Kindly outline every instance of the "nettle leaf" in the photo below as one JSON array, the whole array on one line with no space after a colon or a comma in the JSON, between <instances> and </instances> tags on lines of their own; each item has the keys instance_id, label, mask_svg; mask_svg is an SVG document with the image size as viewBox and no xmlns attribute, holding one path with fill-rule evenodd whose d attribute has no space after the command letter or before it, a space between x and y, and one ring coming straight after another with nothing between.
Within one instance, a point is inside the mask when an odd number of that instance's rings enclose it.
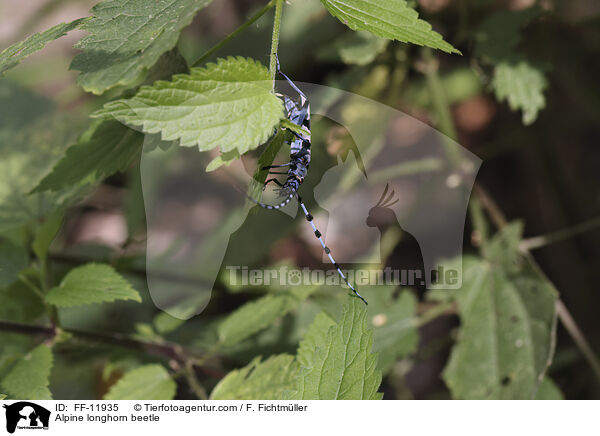
<instances>
[{"instance_id":1,"label":"nettle leaf","mask_svg":"<svg viewBox=\"0 0 600 436\"><path fill-rule=\"evenodd\" d=\"M315 350L327 342L327 335L330 327L335 326L336 322L325 312L321 312L316 315L299 345L297 356L298 361L301 366L309 368L314 367L314 359L316 355Z\"/></svg>"},{"instance_id":2,"label":"nettle leaf","mask_svg":"<svg viewBox=\"0 0 600 436\"><path fill-rule=\"evenodd\" d=\"M431 24L418 18L418 12L410 7L405 0L320 0L330 13L353 30L366 30L379 37L406 42L441 50L450 53L461 53L443 39L442 35L432 30Z\"/></svg>"},{"instance_id":3,"label":"nettle leaf","mask_svg":"<svg viewBox=\"0 0 600 436\"><path fill-rule=\"evenodd\" d=\"M295 308L319 287L314 286L312 287L300 287L288 292L275 295L267 295L251 302L247 303L235 311L221 322L218 328L218 334L219 340L223 345L228 346L233 345L245 339L270 325L278 318L286 314Z\"/></svg>"},{"instance_id":4,"label":"nettle leaf","mask_svg":"<svg viewBox=\"0 0 600 436\"><path fill-rule=\"evenodd\" d=\"M46 301L50 304L60 307L66 307L96 303L111 302L117 300L133 300L141 303L141 298L138 292L119 274L109 265L91 263L71 270L64 278L59 286L50 290L46 296Z\"/></svg>"},{"instance_id":5,"label":"nettle leaf","mask_svg":"<svg viewBox=\"0 0 600 436\"><path fill-rule=\"evenodd\" d=\"M98 126L92 126L93 134L87 138L67 149L65 155L39 183L32 192L51 191L56 191L84 180L91 183L96 182L116 173L125 171L140 155L144 140L144 135L114 120L101 122Z\"/></svg>"},{"instance_id":6,"label":"nettle leaf","mask_svg":"<svg viewBox=\"0 0 600 436\"><path fill-rule=\"evenodd\" d=\"M1 384L3 388L10 396L18 399L39 400L47 400L52 399L52 395L49 389L49 379L53 363L53 356L50 347L44 345L40 345L17 362L3 380Z\"/></svg>"},{"instance_id":7,"label":"nettle leaf","mask_svg":"<svg viewBox=\"0 0 600 436\"><path fill-rule=\"evenodd\" d=\"M28 254L24 247L20 247L5 239L0 239L0 288L4 288L17 280L20 271L27 267L29 260Z\"/></svg>"},{"instance_id":8,"label":"nettle leaf","mask_svg":"<svg viewBox=\"0 0 600 436\"><path fill-rule=\"evenodd\" d=\"M176 384L167 371L163 366L156 364L143 366L128 372L114 385L110 389L108 393L104 396L104 400L171 400L175 397L176 391Z\"/></svg>"},{"instance_id":9,"label":"nettle leaf","mask_svg":"<svg viewBox=\"0 0 600 436\"><path fill-rule=\"evenodd\" d=\"M282 400L284 393L294 387L294 378L297 366L293 356L284 354L271 357L261 363L260 355L244 368L230 372L227 376L220 381L211 393L211 399L216 400Z\"/></svg>"},{"instance_id":10,"label":"nettle leaf","mask_svg":"<svg viewBox=\"0 0 600 436\"><path fill-rule=\"evenodd\" d=\"M17 43L3 50L0 54L0 76L6 71L16 66L27 57L40 50L48 43L66 35L67 33L80 27L89 18L82 18L69 23L61 23L45 31L34 34L25 40Z\"/></svg>"},{"instance_id":11,"label":"nettle leaf","mask_svg":"<svg viewBox=\"0 0 600 436\"><path fill-rule=\"evenodd\" d=\"M539 111L546 106L544 92L548 85L548 82L543 72L525 61L522 61L516 64L512 64L503 62L495 66L492 84L495 93L496 99L500 102L507 100L512 111L522 110L522 121L524 125L531 125L537 118Z\"/></svg>"},{"instance_id":12,"label":"nettle leaf","mask_svg":"<svg viewBox=\"0 0 600 436\"><path fill-rule=\"evenodd\" d=\"M521 225L516 223L508 226L492 240L484 252L486 257L465 257L462 261L462 288L453 294L457 301L461 325L457 341L443 376L454 397L473 399L532 399L540 384L553 355L556 323L555 304L557 293L552 284L542 277L529 261L518 253L516 248L521 235Z\"/></svg>"},{"instance_id":13,"label":"nettle leaf","mask_svg":"<svg viewBox=\"0 0 600 436\"><path fill-rule=\"evenodd\" d=\"M317 328L311 328L306 340L311 342L300 346L299 360L302 365L297 380L296 391L285 396L291 399L381 399L381 394L377 392L382 378L381 372L377 367L377 354L371 353L373 338L373 331L367 328L367 311L365 305L356 298L352 298L344 307L340 321L329 328L326 335L317 333ZM327 320L320 316L315 322L321 325L326 324Z\"/></svg>"},{"instance_id":14,"label":"nettle leaf","mask_svg":"<svg viewBox=\"0 0 600 436\"><path fill-rule=\"evenodd\" d=\"M149 2L145 0L109 0L92 7L93 18L82 25L81 29L91 33L82 39L74 46L84 51L73 59L71 69L82 71L77 81L86 91L100 94L116 86L129 86L134 84L158 61L162 54L172 49L176 46L181 30L189 25L198 11L208 5L212 0L162 0Z\"/></svg>"},{"instance_id":15,"label":"nettle leaf","mask_svg":"<svg viewBox=\"0 0 600 436\"><path fill-rule=\"evenodd\" d=\"M541 9L536 7L516 11L503 11L493 14L482 23L477 32L475 50L477 54L486 63L493 65L494 69L493 78L491 84L497 100L501 102L507 100L512 111L523 110L522 121L524 125L530 125L536 120L539 112L546 105L544 92L548 85L547 78L542 70L530 64L517 49L521 39L521 29L541 14Z\"/></svg>"},{"instance_id":16,"label":"nettle leaf","mask_svg":"<svg viewBox=\"0 0 600 436\"><path fill-rule=\"evenodd\" d=\"M274 129L283 116L283 102L274 95L268 69L253 59L230 57L226 59L219 59L217 64L211 63L204 68L193 68L189 74L175 75L172 81L158 81L152 86L144 86L132 99L110 102L92 116L107 118L114 118L128 125L141 126L144 133L160 133L164 141L179 140L181 146L198 146L201 152L219 147L222 152L236 151L242 154L261 145L274 133Z\"/></svg>"}]
</instances>

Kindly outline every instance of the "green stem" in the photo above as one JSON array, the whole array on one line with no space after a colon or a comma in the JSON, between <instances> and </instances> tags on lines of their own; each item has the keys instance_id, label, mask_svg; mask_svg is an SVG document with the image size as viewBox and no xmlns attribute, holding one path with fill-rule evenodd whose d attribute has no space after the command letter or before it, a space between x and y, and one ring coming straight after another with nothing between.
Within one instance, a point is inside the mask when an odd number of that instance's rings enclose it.
<instances>
[{"instance_id":1,"label":"green stem","mask_svg":"<svg viewBox=\"0 0 600 436\"><path fill-rule=\"evenodd\" d=\"M191 65L194 67L203 63L211 56L225 45L228 43L260 18L274 6L276 0L272 0L244 23L222 40L207 51Z\"/></svg>"},{"instance_id":2,"label":"green stem","mask_svg":"<svg viewBox=\"0 0 600 436\"><path fill-rule=\"evenodd\" d=\"M572 237L596 228L600 227L600 217L576 225L572 227L554 232L549 234L525 239L520 242L519 247L522 251L528 251L546 246Z\"/></svg>"},{"instance_id":3,"label":"green stem","mask_svg":"<svg viewBox=\"0 0 600 436\"><path fill-rule=\"evenodd\" d=\"M280 29L282 14L283 4L283 0L276 0L275 9L275 14L273 28L272 40L270 58L270 70L271 76L274 82L276 73L277 61L276 59L277 55L280 36Z\"/></svg>"},{"instance_id":4,"label":"green stem","mask_svg":"<svg viewBox=\"0 0 600 436\"><path fill-rule=\"evenodd\" d=\"M594 372L598 381L600 381L600 362L583 334L577 324L564 304L559 298L556 302L556 309L558 317L569 334L572 338Z\"/></svg>"},{"instance_id":5,"label":"green stem","mask_svg":"<svg viewBox=\"0 0 600 436\"><path fill-rule=\"evenodd\" d=\"M204 387L200 383L196 375L194 364L190 361L185 362L185 376L191 389L197 397L198 399L203 400L208 400L208 396L206 391Z\"/></svg>"}]
</instances>

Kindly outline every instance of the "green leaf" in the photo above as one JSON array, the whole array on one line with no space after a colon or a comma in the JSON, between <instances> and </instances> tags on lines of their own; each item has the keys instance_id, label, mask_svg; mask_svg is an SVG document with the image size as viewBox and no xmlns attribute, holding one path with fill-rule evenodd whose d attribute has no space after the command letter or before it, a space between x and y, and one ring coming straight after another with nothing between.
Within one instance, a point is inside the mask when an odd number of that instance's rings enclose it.
<instances>
[{"instance_id":1,"label":"green leaf","mask_svg":"<svg viewBox=\"0 0 600 436\"><path fill-rule=\"evenodd\" d=\"M176 391L176 383L174 382L166 369L160 365L156 364L141 367L128 372L114 385L110 389L103 399L108 400L171 400L175 397Z\"/></svg>"},{"instance_id":2,"label":"green leaf","mask_svg":"<svg viewBox=\"0 0 600 436\"><path fill-rule=\"evenodd\" d=\"M548 82L543 72L539 69L534 67L525 61L522 61L517 64L501 63L496 66L494 70L494 77L492 83L496 98L500 102L507 100L512 111L522 110L522 121L524 125L531 125L537 118L539 111L546 106L544 91L548 87Z\"/></svg>"},{"instance_id":3,"label":"green leaf","mask_svg":"<svg viewBox=\"0 0 600 436\"><path fill-rule=\"evenodd\" d=\"M69 32L80 27L88 18L83 18L67 23L61 23L45 31L34 34L25 40L17 43L3 50L0 54L0 76L6 71L18 65L23 60L34 53L44 48L46 44L63 36Z\"/></svg>"},{"instance_id":4,"label":"green leaf","mask_svg":"<svg viewBox=\"0 0 600 436\"><path fill-rule=\"evenodd\" d=\"M178 140L182 146L198 146L201 152L219 147L223 153L235 150L242 154L261 145L274 133L274 129L283 116L282 101L273 94L269 71L257 61L240 57L224 59L219 59L217 64L210 63L204 68L193 68L190 74L175 75L172 81L158 81L152 86L144 86L132 99L110 102L92 116L107 118L113 117L127 125L140 126L145 133L161 133L162 139L167 141Z\"/></svg>"},{"instance_id":5,"label":"green leaf","mask_svg":"<svg viewBox=\"0 0 600 436\"><path fill-rule=\"evenodd\" d=\"M462 262L462 288L453 294L457 301L461 324L457 343L454 347L443 377L455 398L474 399L532 399L542 379L553 354L556 323L555 304L557 293L551 284L539 274L529 261L518 253L517 248L522 226L518 223L512 223L491 241L484 251L486 258L465 257Z\"/></svg>"},{"instance_id":6,"label":"green leaf","mask_svg":"<svg viewBox=\"0 0 600 436\"><path fill-rule=\"evenodd\" d=\"M0 401L6 399L7 397L7 395L5 394L0 394Z\"/></svg>"},{"instance_id":7,"label":"green leaf","mask_svg":"<svg viewBox=\"0 0 600 436\"><path fill-rule=\"evenodd\" d=\"M97 182L115 173L125 171L140 155L144 140L144 135L127 127L115 120L102 122L99 126L92 126L93 134L89 137L67 149L65 156L53 167L51 172L42 179L32 192L51 191L56 191L82 181Z\"/></svg>"},{"instance_id":8,"label":"green leaf","mask_svg":"<svg viewBox=\"0 0 600 436\"><path fill-rule=\"evenodd\" d=\"M228 166L235 160L241 158L237 150L232 150L232 151L221 154L215 158L208 164L206 168L206 172L211 172L219 168L224 165Z\"/></svg>"},{"instance_id":9,"label":"green leaf","mask_svg":"<svg viewBox=\"0 0 600 436\"><path fill-rule=\"evenodd\" d=\"M40 297L34 293L30 287L21 281L17 281L8 287L4 288L0 287L0 319L4 320L24 323L33 321L41 316L45 311L45 307ZM35 283L35 279L32 269L26 269L21 274L25 276L29 282Z\"/></svg>"},{"instance_id":10,"label":"green leaf","mask_svg":"<svg viewBox=\"0 0 600 436\"><path fill-rule=\"evenodd\" d=\"M373 332L367 328L367 311L365 306L359 299L351 298L348 304L344 306L340 321L328 329L326 336L317 331L328 323L322 316L314 322L319 323L320 327L310 328L307 337L308 344L301 344L299 361L306 363L310 366L302 365L297 380L296 391L289 394L289 399L381 399L381 394L377 392L381 381L381 371L377 369L377 355L371 352L373 340Z\"/></svg>"},{"instance_id":11,"label":"green leaf","mask_svg":"<svg viewBox=\"0 0 600 436\"><path fill-rule=\"evenodd\" d=\"M77 81L86 91L100 94L113 87L134 85L159 59L163 53L167 52L176 46L181 31L190 24L198 11L208 5L211 0L166 0L149 2L144 0L109 0L98 4L91 10L93 18L80 27L91 33L79 41L75 47L84 51L73 59L71 69L82 71Z\"/></svg>"},{"instance_id":12,"label":"green leaf","mask_svg":"<svg viewBox=\"0 0 600 436\"><path fill-rule=\"evenodd\" d=\"M378 54L382 53L387 46L389 41L385 39L379 38L367 32L353 32L350 37L343 46L339 47L338 52L343 62L347 64L366 65L372 62Z\"/></svg>"},{"instance_id":13,"label":"green leaf","mask_svg":"<svg viewBox=\"0 0 600 436\"><path fill-rule=\"evenodd\" d=\"M47 400L52 399L52 395L49 389L49 379L53 363L53 358L51 348L45 345L40 345L15 364L15 365L2 381L2 386L10 396L18 399L37 400Z\"/></svg>"},{"instance_id":14,"label":"green leaf","mask_svg":"<svg viewBox=\"0 0 600 436\"><path fill-rule=\"evenodd\" d=\"M307 137L310 138L310 132L302 127L297 125L297 124L292 123L289 119L284 119L280 121L280 126L297 134L301 136Z\"/></svg>"},{"instance_id":15,"label":"green leaf","mask_svg":"<svg viewBox=\"0 0 600 436\"><path fill-rule=\"evenodd\" d=\"M332 59L339 60L350 65L359 65L363 66L372 62L379 54L383 52L389 43L388 39L381 38L365 31L360 31L356 32L350 32L345 34L331 44L317 51L317 58L323 60L328 61Z\"/></svg>"},{"instance_id":16,"label":"green leaf","mask_svg":"<svg viewBox=\"0 0 600 436\"><path fill-rule=\"evenodd\" d=\"M46 297L46 301L50 304L60 307L66 307L96 303L111 302L117 300L133 300L141 303L141 298L138 292L132 288L128 282L110 266L102 264L95 264L91 263L71 270L64 278L59 286L54 288L49 291Z\"/></svg>"},{"instance_id":17,"label":"green leaf","mask_svg":"<svg viewBox=\"0 0 600 436\"><path fill-rule=\"evenodd\" d=\"M167 334L172 332L185 323L185 320L180 319L172 316L165 312L161 312L155 316L153 320L153 326L156 331L161 335Z\"/></svg>"},{"instance_id":18,"label":"green leaf","mask_svg":"<svg viewBox=\"0 0 600 436\"><path fill-rule=\"evenodd\" d=\"M26 250L22 247L18 246L7 240L0 239L0 288L4 288L17 280L19 272L25 268L29 262L29 258Z\"/></svg>"},{"instance_id":19,"label":"green leaf","mask_svg":"<svg viewBox=\"0 0 600 436\"><path fill-rule=\"evenodd\" d=\"M270 357L262 363L260 356L256 358L246 367L231 372L217 384L211 394L211 399L216 400L282 400L284 392L294 387L294 376L296 372L296 366L293 356L284 354Z\"/></svg>"},{"instance_id":20,"label":"green leaf","mask_svg":"<svg viewBox=\"0 0 600 436\"><path fill-rule=\"evenodd\" d=\"M417 307L417 299L410 291L404 290L397 299L392 299L393 288L387 292L384 287L379 286L377 291L368 294L370 320L369 323L374 332L374 343L373 350L379 354L379 367L386 375L398 359L410 355L416 351L418 343L417 319L416 315Z\"/></svg>"},{"instance_id":21,"label":"green leaf","mask_svg":"<svg viewBox=\"0 0 600 436\"><path fill-rule=\"evenodd\" d=\"M536 394L534 399L539 400L564 400L564 396L560 390L556 385L549 377L545 377L540 386Z\"/></svg>"},{"instance_id":22,"label":"green leaf","mask_svg":"<svg viewBox=\"0 0 600 436\"><path fill-rule=\"evenodd\" d=\"M278 318L284 315L296 307L318 288L316 287L297 288L292 291L275 295L268 295L251 302L245 304L222 321L218 328L218 334L219 340L223 345L228 346L233 345L241 341L272 324Z\"/></svg>"},{"instance_id":23,"label":"green leaf","mask_svg":"<svg viewBox=\"0 0 600 436\"><path fill-rule=\"evenodd\" d=\"M320 0L330 13L353 30L366 30L379 37L406 42L441 50L450 53L461 53L443 39L442 35L432 30L431 24L418 18L418 12L408 6L407 1L401 0Z\"/></svg>"},{"instance_id":24,"label":"green leaf","mask_svg":"<svg viewBox=\"0 0 600 436\"><path fill-rule=\"evenodd\" d=\"M82 185L69 186L52 194L48 193L29 195L32 190L59 159L61 159L67 146L74 140L81 121L77 114L58 113L50 100L34 94L6 80L1 80L0 85L0 153L2 157L0 161L0 231L6 231L28 224L35 224L42 218L57 209L68 205L86 193L88 188Z\"/></svg>"},{"instance_id":25,"label":"green leaf","mask_svg":"<svg viewBox=\"0 0 600 436\"><path fill-rule=\"evenodd\" d=\"M47 254L52 242L56 236L62 225L64 214L64 210L57 210L57 211L48 216L37 230L34 240L32 244L32 248L37 257L44 263L46 260Z\"/></svg>"},{"instance_id":26,"label":"green leaf","mask_svg":"<svg viewBox=\"0 0 600 436\"><path fill-rule=\"evenodd\" d=\"M299 345L297 356L298 361L301 366L309 368L314 367L315 350L327 342L327 335L330 327L335 326L336 322L325 312L320 312L315 317Z\"/></svg>"},{"instance_id":27,"label":"green leaf","mask_svg":"<svg viewBox=\"0 0 600 436\"><path fill-rule=\"evenodd\" d=\"M482 22L477 31L475 37L475 50L476 54L488 62L497 63L504 61L514 61L518 56L516 49L521 39L520 33L522 28L529 24L540 12L540 8L534 7L526 9L513 11L502 11L492 14Z\"/></svg>"}]
</instances>

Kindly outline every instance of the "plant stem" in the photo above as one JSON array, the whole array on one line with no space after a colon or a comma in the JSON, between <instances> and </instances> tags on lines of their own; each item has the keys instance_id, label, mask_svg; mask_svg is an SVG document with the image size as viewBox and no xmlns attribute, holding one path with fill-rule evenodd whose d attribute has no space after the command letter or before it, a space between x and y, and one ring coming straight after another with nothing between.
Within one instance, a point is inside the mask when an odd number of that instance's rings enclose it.
<instances>
[{"instance_id":1,"label":"plant stem","mask_svg":"<svg viewBox=\"0 0 600 436\"><path fill-rule=\"evenodd\" d=\"M248 27L258 20L260 18L274 6L276 0L271 0L271 1L264 6L264 7L251 17L244 23L214 46L207 51L199 58L192 64L192 67L198 66L204 62L212 55L237 36Z\"/></svg>"},{"instance_id":2,"label":"plant stem","mask_svg":"<svg viewBox=\"0 0 600 436\"><path fill-rule=\"evenodd\" d=\"M600 217L599 217L576 225L570 228L564 229L545 235L524 239L520 242L519 247L522 251L529 251L562 241L571 237L588 231L600 227Z\"/></svg>"},{"instance_id":3,"label":"plant stem","mask_svg":"<svg viewBox=\"0 0 600 436\"><path fill-rule=\"evenodd\" d=\"M271 76L274 82L276 73L278 48L280 36L280 29L282 14L283 4L283 0L275 0L275 12L273 28L272 40L270 58L270 70Z\"/></svg>"},{"instance_id":4,"label":"plant stem","mask_svg":"<svg viewBox=\"0 0 600 436\"><path fill-rule=\"evenodd\" d=\"M196 375L195 371L195 367L191 361L187 361L185 365L185 375L189 385L191 389L197 397L198 399L203 400L208 400L208 396L206 391L199 381Z\"/></svg>"},{"instance_id":5,"label":"plant stem","mask_svg":"<svg viewBox=\"0 0 600 436\"><path fill-rule=\"evenodd\" d=\"M558 299L555 304L558 317L565 328L574 341L593 370L598 380L600 380L600 362L573 318L568 310L562 301Z\"/></svg>"},{"instance_id":6,"label":"plant stem","mask_svg":"<svg viewBox=\"0 0 600 436\"><path fill-rule=\"evenodd\" d=\"M0 331L5 332L49 338L54 338L61 332L65 332L77 339L120 347L166 358L175 360L184 365L189 361L200 358L205 354L197 350L186 348L178 344L169 342L153 342L135 338L118 333L99 333L67 328L48 327L44 326L23 324L9 321L0 321ZM207 368L199 368L208 375L220 378L224 375L219 372Z\"/></svg>"}]
</instances>

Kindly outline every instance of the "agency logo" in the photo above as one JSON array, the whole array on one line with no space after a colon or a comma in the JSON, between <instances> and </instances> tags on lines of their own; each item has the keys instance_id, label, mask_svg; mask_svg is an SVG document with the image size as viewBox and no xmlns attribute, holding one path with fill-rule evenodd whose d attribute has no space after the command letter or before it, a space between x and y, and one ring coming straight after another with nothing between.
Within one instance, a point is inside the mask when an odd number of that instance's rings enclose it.
<instances>
[{"instance_id":1,"label":"agency logo","mask_svg":"<svg viewBox=\"0 0 600 436\"><path fill-rule=\"evenodd\" d=\"M22 401L8 405L4 405L6 417L6 429L10 434L14 433L16 429L37 430L47 430L49 426L49 421L51 412L43 407L31 402Z\"/></svg>"}]
</instances>

